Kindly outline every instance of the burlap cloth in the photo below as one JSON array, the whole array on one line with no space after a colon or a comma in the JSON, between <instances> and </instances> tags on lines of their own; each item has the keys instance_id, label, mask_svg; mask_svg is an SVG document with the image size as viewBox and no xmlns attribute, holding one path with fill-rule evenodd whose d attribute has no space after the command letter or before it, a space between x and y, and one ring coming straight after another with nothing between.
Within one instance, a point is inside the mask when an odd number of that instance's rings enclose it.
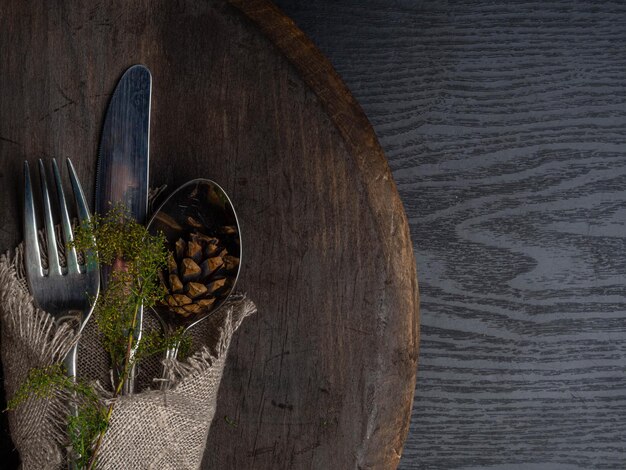
<instances>
[{"instance_id":1,"label":"burlap cloth","mask_svg":"<svg viewBox=\"0 0 626 470\"><path fill-rule=\"evenodd\" d=\"M167 391L159 391L160 382L153 381L163 373L160 357L148 358L138 366L136 394L118 398L102 445L97 469L196 469L200 466L210 425L215 412L217 394L231 337L245 317L256 311L254 304L243 295L190 330L193 343L189 359L168 362L169 379ZM0 303L1 355L4 368L6 397L10 399L25 380L30 369L60 362L78 338L68 324L57 325L49 314L34 307L23 277L21 251L17 249L16 256L0 256ZM23 462L21 468L41 470L66 468L68 397L59 393L48 399L31 398L8 414L11 436ZM97 327L91 318L81 336L78 351L78 377L96 384L103 399L107 399L112 390L108 358L100 343ZM148 330L158 327L157 320L147 311L143 327Z\"/></svg>"}]
</instances>

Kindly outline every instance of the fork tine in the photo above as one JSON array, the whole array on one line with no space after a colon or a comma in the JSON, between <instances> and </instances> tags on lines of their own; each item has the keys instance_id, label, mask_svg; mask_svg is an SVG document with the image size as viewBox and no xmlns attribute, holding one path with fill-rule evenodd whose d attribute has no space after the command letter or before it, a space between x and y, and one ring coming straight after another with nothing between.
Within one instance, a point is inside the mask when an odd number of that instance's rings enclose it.
<instances>
[{"instance_id":1,"label":"fork tine","mask_svg":"<svg viewBox=\"0 0 626 470\"><path fill-rule=\"evenodd\" d=\"M74 167L70 159L66 158L71 183L73 190L77 208L78 217L81 224L90 221L90 214L83 191L81 185L79 181Z\"/></svg>"},{"instance_id":2,"label":"fork tine","mask_svg":"<svg viewBox=\"0 0 626 470\"><path fill-rule=\"evenodd\" d=\"M65 250L67 263L68 273L79 273L79 271L76 249L70 244L73 240L73 233L68 211L64 192L61 177L56 159L52 159L52 163L54 176L56 184L56 189L61 216L61 222L65 244Z\"/></svg>"},{"instance_id":3,"label":"fork tine","mask_svg":"<svg viewBox=\"0 0 626 470\"><path fill-rule=\"evenodd\" d=\"M28 162L24 161L24 228L25 260L25 266L28 277L34 276L43 277L43 271L38 240L38 231L33 198L32 186Z\"/></svg>"},{"instance_id":4,"label":"fork tine","mask_svg":"<svg viewBox=\"0 0 626 470\"><path fill-rule=\"evenodd\" d=\"M61 275L61 270L58 254L56 237L49 194L45 169L43 160L39 159L39 167L42 196L44 204L44 221L47 244L48 266L48 275Z\"/></svg>"},{"instance_id":5,"label":"fork tine","mask_svg":"<svg viewBox=\"0 0 626 470\"><path fill-rule=\"evenodd\" d=\"M86 201L82 187L79 181L74 167L70 159L68 157L66 160L77 209L77 213L80 225L90 222L90 213ZM98 267L97 262L91 262L89 254L87 254L86 266L86 270L89 271L96 269L97 271Z\"/></svg>"}]
</instances>

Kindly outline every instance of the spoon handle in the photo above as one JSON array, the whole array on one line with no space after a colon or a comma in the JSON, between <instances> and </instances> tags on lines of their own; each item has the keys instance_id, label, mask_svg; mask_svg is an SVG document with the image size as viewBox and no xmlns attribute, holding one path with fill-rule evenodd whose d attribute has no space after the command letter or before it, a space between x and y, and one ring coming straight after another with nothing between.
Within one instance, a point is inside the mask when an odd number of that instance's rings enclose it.
<instances>
[{"instance_id":1,"label":"spoon handle","mask_svg":"<svg viewBox=\"0 0 626 470\"><path fill-rule=\"evenodd\" d=\"M162 373L161 375L162 379L161 386L161 390L165 390L169 382L168 380L167 368L167 364L168 360L172 359L176 359L180 345L180 340L177 340L171 347L166 350L165 356L165 360Z\"/></svg>"}]
</instances>

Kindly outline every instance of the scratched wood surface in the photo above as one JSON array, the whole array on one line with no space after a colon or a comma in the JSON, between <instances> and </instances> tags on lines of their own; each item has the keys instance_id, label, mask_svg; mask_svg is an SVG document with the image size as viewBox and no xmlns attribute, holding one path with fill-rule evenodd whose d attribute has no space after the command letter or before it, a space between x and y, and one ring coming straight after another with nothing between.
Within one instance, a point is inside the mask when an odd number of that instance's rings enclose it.
<instances>
[{"instance_id":1,"label":"scratched wood surface","mask_svg":"<svg viewBox=\"0 0 626 470\"><path fill-rule=\"evenodd\" d=\"M279 4L318 45L345 80L371 120L386 153L408 215L420 278L422 339L413 417L400 469L494 469L509 470L626 468L626 299L624 291L626 264L626 8L624 2L463 0L454 2L438 1L277 0Z\"/></svg>"},{"instance_id":2,"label":"scratched wood surface","mask_svg":"<svg viewBox=\"0 0 626 470\"><path fill-rule=\"evenodd\" d=\"M224 2L195 0L142 2L122 0L104 3L61 1L44 6L32 1L10 0L0 3L0 250L7 250L19 240L20 162L45 157L72 157L87 194L92 194L97 144L107 102L119 76L130 64L143 63L151 69L154 79L151 139L151 184L172 186L203 175L219 182L231 196L241 221L244 253L240 285L258 305L258 314L244 323L233 341L202 468L259 469L396 468L409 422L415 382L418 337L417 290L414 260L407 221L384 155L362 110L322 55L293 24L265 0ZM5 429L0 467L12 468L18 463Z\"/></svg>"}]
</instances>

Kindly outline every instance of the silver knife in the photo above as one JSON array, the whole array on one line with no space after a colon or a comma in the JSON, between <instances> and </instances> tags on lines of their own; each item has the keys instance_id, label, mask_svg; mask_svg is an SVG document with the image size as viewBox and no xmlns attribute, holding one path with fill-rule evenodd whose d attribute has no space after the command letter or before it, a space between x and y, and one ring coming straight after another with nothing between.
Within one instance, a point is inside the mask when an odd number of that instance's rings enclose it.
<instances>
[{"instance_id":1,"label":"silver knife","mask_svg":"<svg viewBox=\"0 0 626 470\"><path fill-rule=\"evenodd\" d=\"M150 71L144 65L134 65L124 72L118 83L109 103L101 135L97 167L95 208L98 214L106 214L114 205L121 203L139 223L145 224L147 211L149 168L149 137L152 79ZM141 327L144 313L141 308L138 314L135 335L138 344L141 335ZM125 393L133 393L134 369L125 388ZM102 289L105 289L110 272L102 272Z\"/></svg>"},{"instance_id":2,"label":"silver knife","mask_svg":"<svg viewBox=\"0 0 626 470\"><path fill-rule=\"evenodd\" d=\"M96 211L102 214L106 213L112 204L122 203L141 224L145 223L148 197L150 108L152 78L149 70L144 65L136 65L129 68L120 79L109 104L101 136L98 161L96 188Z\"/></svg>"}]
</instances>

